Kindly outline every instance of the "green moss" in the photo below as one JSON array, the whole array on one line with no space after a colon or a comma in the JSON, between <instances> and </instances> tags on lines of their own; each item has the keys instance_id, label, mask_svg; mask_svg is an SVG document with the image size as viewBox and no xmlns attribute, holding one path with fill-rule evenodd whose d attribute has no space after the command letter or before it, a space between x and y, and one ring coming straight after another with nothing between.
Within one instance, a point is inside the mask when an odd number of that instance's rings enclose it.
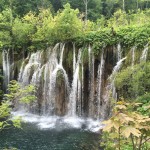
<instances>
[{"instance_id":1,"label":"green moss","mask_svg":"<svg viewBox=\"0 0 150 150\"><path fill-rule=\"evenodd\" d=\"M80 63L79 68L79 78L81 82L82 80L82 67Z\"/></svg>"},{"instance_id":2,"label":"green moss","mask_svg":"<svg viewBox=\"0 0 150 150\"><path fill-rule=\"evenodd\" d=\"M144 95L144 93L149 92L150 86L150 79L149 81L150 75L150 63L143 63L135 65L132 67L127 67L127 68L122 70L121 72L117 74L115 82L115 84L119 93L119 96L122 97L129 99L134 99L138 96Z\"/></svg>"},{"instance_id":3,"label":"green moss","mask_svg":"<svg viewBox=\"0 0 150 150\"><path fill-rule=\"evenodd\" d=\"M68 53L66 60L67 64L68 64L69 68L72 68L73 64L72 66L73 58L73 53L71 49Z\"/></svg>"},{"instance_id":4,"label":"green moss","mask_svg":"<svg viewBox=\"0 0 150 150\"><path fill-rule=\"evenodd\" d=\"M2 56L2 52L0 52L0 66L2 66L3 59Z\"/></svg>"},{"instance_id":5,"label":"green moss","mask_svg":"<svg viewBox=\"0 0 150 150\"><path fill-rule=\"evenodd\" d=\"M88 52L88 48L84 48L83 50L82 48L82 60L84 64L88 63L88 59L89 57Z\"/></svg>"},{"instance_id":6,"label":"green moss","mask_svg":"<svg viewBox=\"0 0 150 150\"><path fill-rule=\"evenodd\" d=\"M59 85L59 88L62 84L64 80L63 74L62 70L58 70L57 74L57 78L56 81L58 87Z\"/></svg>"},{"instance_id":7,"label":"green moss","mask_svg":"<svg viewBox=\"0 0 150 150\"><path fill-rule=\"evenodd\" d=\"M125 51L130 49L134 46L135 46L139 49L141 49L149 42L150 36L150 25L144 25L142 26L131 26L121 27L116 30L117 31L113 31L109 28L106 28L96 32L94 31L89 32L84 35L83 35L77 39L76 38L76 43L80 45L85 45L89 43L91 43L93 46L93 50L95 55L99 55L102 48L111 46L116 45L119 43L121 44L122 48L124 48Z\"/></svg>"}]
</instances>

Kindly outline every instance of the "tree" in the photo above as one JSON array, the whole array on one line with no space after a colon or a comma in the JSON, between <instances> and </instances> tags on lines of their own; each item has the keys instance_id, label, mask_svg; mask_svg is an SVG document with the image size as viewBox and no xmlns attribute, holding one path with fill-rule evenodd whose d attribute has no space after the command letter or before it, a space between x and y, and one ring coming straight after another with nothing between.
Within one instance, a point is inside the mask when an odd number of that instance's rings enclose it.
<instances>
[{"instance_id":1,"label":"tree","mask_svg":"<svg viewBox=\"0 0 150 150\"><path fill-rule=\"evenodd\" d=\"M123 11L125 11L125 1L123 0L122 5Z\"/></svg>"},{"instance_id":2,"label":"tree","mask_svg":"<svg viewBox=\"0 0 150 150\"><path fill-rule=\"evenodd\" d=\"M64 5L64 10L62 12L58 12L54 19L56 23L55 26L54 30L55 36L56 39L61 41L64 40L69 40L74 38L80 35L82 31L82 22L78 17L79 12L78 9L74 10L75 9L71 9L70 4L66 3L68 4Z\"/></svg>"},{"instance_id":3,"label":"tree","mask_svg":"<svg viewBox=\"0 0 150 150\"><path fill-rule=\"evenodd\" d=\"M15 45L15 46L20 48L21 46L25 51L25 49L29 44L32 38L32 35L35 31L34 24L33 24L29 22L28 22L24 19L15 18L14 22L13 23L12 31L13 41Z\"/></svg>"},{"instance_id":4,"label":"tree","mask_svg":"<svg viewBox=\"0 0 150 150\"><path fill-rule=\"evenodd\" d=\"M100 15L102 12L102 4L101 0L82 0L82 3L81 0L62 0L62 4L64 4L69 3L73 9L79 9L80 13L80 16L82 16L82 19L85 21L89 19L89 20L93 20L93 21L97 20L100 16Z\"/></svg>"},{"instance_id":5,"label":"tree","mask_svg":"<svg viewBox=\"0 0 150 150\"><path fill-rule=\"evenodd\" d=\"M88 13L88 6L89 0L83 0L85 7L85 27L87 25Z\"/></svg>"},{"instance_id":6,"label":"tree","mask_svg":"<svg viewBox=\"0 0 150 150\"><path fill-rule=\"evenodd\" d=\"M111 18L107 21L108 25L108 27L110 27L117 28L121 26L125 26L128 25L127 16L127 14L123 11L120 9L119 10L115 12L112 18Z\"/></svg>"},{"instance_id":7,"label":"tree","mask_svg":"<svg viewBox=\"0 0 150 150\"><path fill-rule=\"evenodd\" d=\"M0 47L9 47L12 43L12 35L11 37L12 33L12 29L11 16L11 11L10 9L6 9L1 12L3 13L0 13L0 31L1 29L0 36Z\"/></svg>"},{"instance_id":8,"label":"tree","mask_svg":"<svg viewBox=\"0 0 150 150\"><path fill-rule=\"evenodd\" d=\"M38 42L41 46L43 42L43 46L46 42L47 45L50 45L54 40L54 33L53 31L55 26L55 22L51 12L49 9L41 9L38 11L40 11L37 17L36 18L36 31L34 35L33 34L33 38L32 40L38 44Z\"/></svg>"}]
</instances>

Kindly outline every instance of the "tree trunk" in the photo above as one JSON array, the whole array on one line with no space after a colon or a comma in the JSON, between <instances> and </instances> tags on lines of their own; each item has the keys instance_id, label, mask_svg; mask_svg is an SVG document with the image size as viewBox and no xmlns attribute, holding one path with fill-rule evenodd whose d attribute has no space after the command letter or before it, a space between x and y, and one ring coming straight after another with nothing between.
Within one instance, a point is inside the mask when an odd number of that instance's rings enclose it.
<instances>
[{"instance_id":1,"label":"tree trunk","mask_svg":"<svg viewBox=\"0 0 150 150\"><path fill-rule=\"evenodd\" d=\"M121 135L120 128L119 126L118 133L119 134L118 141L118 149L121 150Z\"/></svg>"},{"instance_id":2,"label":"tree trunk","mask_svg":"<svg viewBox=\"0 0 150 150\"><path fill-rule=\"evenodd\" d=\"M85 23L85 29L87 26L87 22L88 16L87 18L88 14L88 0L83 0L85 7L85 21L84 19Z\"/></svg>"},{"instance_id":3,"label":"tree trunk","mask_svg":"<svg viewBox=\"0 0 150 150\"><path fill-rule=\"evenodd\" d=\"M87 0L86 0L85 7L85 20L87 23L87 14L88 16L87 7Z\"/></svg>"},{"instance_id":4,"label":"tree trunk","mask_svg":"<svg viewBox=\"0 0 150 150\"><path fill-rule=\"evenodd\" d=\"M139 5L138 0L137 1L137 12L138 10Z\"/></svg>"},{"instance_id":5,"label":"tree trunk","mask_svg":"<svg viewBox=\"0 0 150 150\"><path fill-rule=\"evenodd\" d=\"M9 2L10 12L11 10L10 19L10 23L12 27L13 18L13 14L12 13L13 9L12 4L12 0L10 0Z\"/></svg>"},{"instance_id":6,"label":"tree trunk","mask_svg":"<svg viewBox=\"0 0 150 150\"><path fill-rule=\"evenodd\" d=\"M131 136L131 138L133 150L135 150L134 138L132 134L131 134L130 138Z\"/></svg>"},{"instance_id":7,"label":"tree trunk","mask_svg":"<svg viewBox=\"0 0 150 150\"><path fill-rule=\"evenodd\" d=\"M123 0L123 11L125 11L125 1Z\"/></svg>"},{"instance_id":8,"label":"tree trunk","mask_svg":"<svg viewBox=\"0 0 150 150\"><path fill-rule=\"evenodd\" d=\"M140 138L140 140L138 150L141 150L142 143L143 137L143 133Z\"/></svg>"},{"instance_id":9,"label":"tree trunk","mask_svg":"<svg viewBox=\"0 0 150 150\"><path fill-rule=\"evenodd\" d=\"M148 7L148 0L146 2L146 10Z\"/></svg>"}]
</instances>

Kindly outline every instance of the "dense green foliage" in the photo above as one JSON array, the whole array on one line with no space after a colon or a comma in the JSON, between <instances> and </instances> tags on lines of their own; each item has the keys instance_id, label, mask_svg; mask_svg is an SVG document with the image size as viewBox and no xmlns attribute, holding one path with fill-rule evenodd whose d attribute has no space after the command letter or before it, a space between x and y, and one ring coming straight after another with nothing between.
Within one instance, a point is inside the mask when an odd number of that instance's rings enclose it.
<instances>
[{"instance_id":1,"label":"dense green foliage","mask_svg":"<svg viewBox=\"0 0 150 150\"><path fill-rule=\"evenodd\" d=\"M1 0L0 3L0 11L2 11L7 8L11 8L14 16L22 16L29 12L29 11L33 11L38 13L40 8L45 8L43 9L51 8L52 11L53 9L53 14L57 12L58 10L63 8L63 5L67 3L68 2L70 3L72 8L74 9L78 8L82 15L83 14L84 15L85 10L85 6L84 1L86 0L33 0L35 1L27 0ZM87 0L88 4L88 18L91 20L96 20L102 16L102 15L108 17L106 18L110 18L113 14L114 12L120 8L123 10L125 10L127 12L132 12L130 11L137 12L138 9L144 10L150 7L150 1L148 0Z\"/></svg>"},{"instance_id":2,"label":"dense green foliage","mask_svg":"<svg viewBox=\"0 0 150 150\"><path fill-rule=\"evenodd\" d=\"M0 45L1 49L8 47L12 47L16 50L20 49L31 50L45 48L59 41L64 41L62 42L71 41L75 41L79 45L83 45L87 43L92 43L96 54L98 54L100 48L110 46L121 42L122 47L130 47L134 45L138 47L142 47L149 42L150 36L150 23L149 25L150 17L150 10L142 11L138 10L137 14L131 13L128 14L123 11L119 9L109 20L104 17L102 17L95 22L90 21L88 20L86 24L80 15L78 9L75 10L71 8L69 4L65 4L63 10L57 12L57 14L53 15L53 10L43 8L39 8L38 13L34 12L29 12L22 17L18 16L17 17L13 16L12 9L8 8L4 9L0 14Z\"/></svg>"},{"instance_id":3,"label":"dense green foliage","mask_svg":"<svg viewBox=\"0 0 150 150\"><path fill-rule=\"evenodd\" d=\"M46 47L56 42L57 41L64 41L70 39L72 39L81 34L82 30L82 26L83 26L81 21L77 16L79 12L80 11L71 9L69 4L67 4L63 7L65 8L62 12L58 12L56 16L53 17L52 12L48 9L40 9L38 14L33 13L35 12L30 12L21 18L17 17L16 18L12 18L11 14L11 10L9 9L4 10L0 15L0 27L1 31L0 38L0 45L2 48L5 47L15 47L16 49L21 48L26 48L31 49L35 48Z\"/></svg>"},{"instance_id":4,"label":"dense green foliage","mask_svg":"<svg viewBox=\"0 0 150 150\"><path fill-rule=\"evenodd\" d=\"M133 67L129 67L123 70L119 73L117 74L116 79L116 86L120 95L118 96L123 97L126 99L135 99L139 96L145 95L144 94L149 92L150 86L150 63L148 62L149 63L145 63L139 64L134 66L134 69Z\"/></svg>"},{"instance_id":5,"label":"dense green foliage","mask_svg":"<svg viewBox=\"0 0 150 150\"><path fill-rule=\"evenodd\" d=\"M15 103L19 102L21 103L28 104L36 100L35 94L35 90L34 86L30 85L23 87L18 83L16 81L12 80L8 86L8 89L9 93L4 95L4 98L2 102L1 101L0 110L0 130L6 129L14 126L15 127L20 128L21 126L21 118L14 118L10 117L11 113L10 115L12 109L12 105L15 105Z\"/></svg>"}]
</instances>

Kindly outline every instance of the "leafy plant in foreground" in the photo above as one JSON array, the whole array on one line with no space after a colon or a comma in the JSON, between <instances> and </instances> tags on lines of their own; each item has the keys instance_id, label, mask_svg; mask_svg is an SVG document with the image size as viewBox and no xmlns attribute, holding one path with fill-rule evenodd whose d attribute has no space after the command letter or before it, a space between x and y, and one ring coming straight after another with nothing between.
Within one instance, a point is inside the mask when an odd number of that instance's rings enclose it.
<instances>
[{"instance_id":1,"label":"leafy plant in foreground","mask_svg":"<svg viewBox=\"0 0 150 150\"><path fill-rule=\"evenodd\" d=\"M17 81L13 80L13 82L12 80L8 86L9 93L7 94L5 94L4 100L2 102L0 106L0 131L4 129L6 129L14 126L15 127L20 128L21 126L21 119L17 117L15 118L10 118L10 114L12 109L12 105L14 105L15 101L18 101L22 103L28 104L36 99L35 94L35 87L31 85L25 86L26 87L21 87L21 86Z\"/></svg>"},{"instance_id":2,"label":"leafy plant in foreground","mask_svg":"<svg viewBox=\"0 0 150 150\"><path fill-rule=\"evenodd\" d=\"M106 125L103 130L104 133L102 141L103 145L106 146L105 150L113 150L111 149L119 150L123 149L124 150L126 149L139 150L145 149L146 150L148 149L150 145L148 145L150 142L150 120L149 116L144 116L140 114L133 110L140 104L136 103L132 104L121 101L122 102L118 102L113 111L113 116L108 120L102 123ZM128 149L127 147L128 144Z\"/></svg>"}]
</instances>

